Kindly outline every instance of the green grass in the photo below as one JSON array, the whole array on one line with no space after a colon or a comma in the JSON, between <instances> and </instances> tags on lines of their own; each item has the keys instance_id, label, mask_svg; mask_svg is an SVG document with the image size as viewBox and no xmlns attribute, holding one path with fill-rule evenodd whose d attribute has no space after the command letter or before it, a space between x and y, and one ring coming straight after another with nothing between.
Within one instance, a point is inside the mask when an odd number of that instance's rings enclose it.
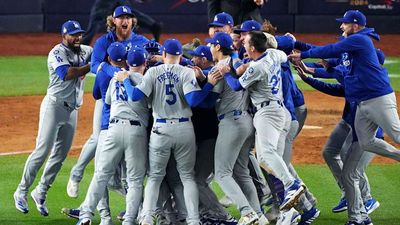
<instances>
[{"instance_id":1,"label":"green grass","mask_svg":"<svg viewBox=\"0 0 400 225\"><path fill-rule=\"evenodd\" d=\"M49 77L47 66L47 57L43 56L20 56L6 57L0 56L0 96L15 96L38 95L44 95L47 89L49 81L48 77ZM94 80L92 76L88 76L86 80L85 91L91 91L92 89Z\"/></svg>"},{"instance_id":2,"label":"green grass","mask_svg":"<svg viewBox=\"0 0 400 225\"><path fill-rule=\"evenodd\" d=\"M0 56L0 96L12 96L35 95L45 95L48 84L47 57L43 56L18 56L8 57ZM385 66L388 70L391 77L391 82L393 87L396 91L400 91L400 57L387 57ZM86 81L85 90L87 92L92 90L94 80L94 76L88 76ZM302 90L314 90L310 86L301 81L296 81ZM295 72L294 73L295 78L298 78Z\"/></svg>"},{"instance_id":3,"label":"green grass","mask_svg":"<svg viewBox=\"0 0 400 225\"><path fill-rule=\"evenodd\" d=\"M76 158L68 158L64 164L53 185L48 194L48 206L50 213L49 217L44 217L40 216L35 207L33 202L29 197L30 212L25 215L21 213L14 208L13 193L20 180L22 172L27 155L19 155L17 156L6 156L0 157L0 196L0 224L9 225L51 225L55 224L60 225L68 225L75 224L75 220L66 217L59 212L62 207L77 207L82 202L93 172L93 163L91 163L86 171L85 176L81 184L81 194L78 199L72 199L66 196L66 186L71 168L76 161ZM371 216L375 224L382 225L392 225L399 224L400 218L398 211L398 204L400 201L399 191L400 183L398 176L400 169L400 165L371 165L367 172L370 180L373 196L379 200L382 205ZM340 195L339 190L331 174L326 166L322 165L301 165L296 167L301 177L318 200L318 207L323 214L312 225L341 225L345 223L346 219L346 213L335 214L331 213L331 207L338 203ZM119 211L124 210L124 200L119 195L112 192L110 199L110 204L114 218ZM221 197L222 193L217 185L214 181L212 185L218 196ZM238 212L233 206L229 210L234 216L238 217ZM36 185L41 174L41 170L38 176L32 188ZM96 216L94 225L99 223L99 218ZM115 219L115 224L120 224Z\"/></svg>"}]
</instances>

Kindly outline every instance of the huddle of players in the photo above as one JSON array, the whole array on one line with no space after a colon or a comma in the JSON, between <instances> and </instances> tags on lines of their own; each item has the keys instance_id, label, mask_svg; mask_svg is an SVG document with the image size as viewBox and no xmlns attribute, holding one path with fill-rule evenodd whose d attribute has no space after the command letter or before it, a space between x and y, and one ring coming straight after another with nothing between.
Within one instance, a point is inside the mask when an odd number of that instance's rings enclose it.
<instances>
[{"instance_id":1,"label":"huddle of players","mask_svg":"<svg viewBox=\"0 0 400 225\"><path fill-rule=\"evenodd\" d=\"M162 56L153 56L152 60L162 58L163 63L156 63L145 72L148 52L141 47L149 41L139 35L129 33L129 22L133 15L128 7L122 6L114 10L114 19L122 18L116 26L128 31L125 39L119 37L116 31L105 34L95 44L92 59L91 71L96 73L96 81L93 94L96 99L102 99L102 123L96 146L95 172L85 199L80 208L78 224L90 224L97 206L101 216L101 224L112 224L108 204L107 184L121 163L126 169L125 175L127 184L126 207L123 224L153 224L154 213L165 208L165 201L171 205L171 193L178 215L177 220L169 222L176 224L185 220L189 224L200 224L199 210L204 217L202 223L217 224L222 220L226 223L237 223L220 205L215 195L208 186L209 178L213 171L217 182L238 207L241 215L238 224L267 224L274 219L279 224L309 224L319 216L315 198L305 187L290 163L292 143L304 123L306 113L303 96L294 82L286 56L295 60L297 69L307 83L318 83L303 74L310 69L298 60L299 56L291 53L294 47L299 48L318 49L296 41L292 35L276 36L259 32L262 26L255 21L246 21L231 35L233 20L227 13L219 13L210 25L210 47L200 46L192 52L194 66L187 60L182 60L182 47L178 40L169 39L164 43ZM362 185L346 178L344 171L352 173L349 177L362 177L366 164L356 163L344 164L343 173L337 177L339 186L341 177L349 209L349 224L372 224L364 209L357 206L360 213L353 210L361 197L347 194L347 188L359 189L369 185L367 181ZM266 178L274 196L272 208L268 220L260 208L260 201L248 168L253 144L257 151L258 166L267 174ZM146 171L148 176L141 215L137 222ZM152 108L154 121L148 143L149 104ZM244 46L233 51L235 33L240 34L240 41ZM68 194L73 197L73 187L79 185L79 181L74 183L70 180ZM326 92L344 94L344 86ZM368 186L363 194L368 201L369 190ZM319 84L320 90L328 87ZM158 46L153 41L148 46ZM204 112L214 117L204 117ZM368 161L372 156L362 156ZM345 65L344 55L340 62ZM330 155L323 153L326 160ZM358 146L351 144L352 149Z\"/></svg>"}]
</instances>

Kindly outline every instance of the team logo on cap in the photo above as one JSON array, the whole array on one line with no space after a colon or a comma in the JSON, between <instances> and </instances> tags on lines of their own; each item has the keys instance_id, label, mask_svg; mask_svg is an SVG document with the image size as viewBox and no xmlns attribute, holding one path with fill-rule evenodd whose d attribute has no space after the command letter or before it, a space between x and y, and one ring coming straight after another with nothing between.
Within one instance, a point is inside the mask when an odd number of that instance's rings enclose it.
<instances>
[{"instance_id":1,"label":"team logo on cap","mask_svg":"<svg viewBox=\"0 0 400 225\"><path fill-rule=\"evenodd\" d=\"M65 27L64 26L63 31L64 34L67 33L67 28Z\"/></svg>"},{"instance_id":2,"label":"team logo on cap","mask_svg":"<svg viewBox=\"0 0 400 225\"><path fill-rule=\"evenodd\" d=\"M122 9L125 14L126 12L127 14L128 10L127 8L123 6Z\"/></svg>"},{"instance_id":3,"label":"team logo on cap","mask_svg":"<svg viewBox=\"0 0 400 225\"><path fill-rule=\"evenodd\" d=\"M78 29L79 27L79 23L78 25L75 21L74 23L73 21L74 27Z\"/></svg>"},{"instance_id":4,"label":"team logo on cap","mask_svg":"<svg viewBox=\"0 0 400 225\"><path fill-rule=\"evenodd\" d=\"M214 21L218 21L218 17L216 15L214 18Z\"/></svg>"}]
</instances>

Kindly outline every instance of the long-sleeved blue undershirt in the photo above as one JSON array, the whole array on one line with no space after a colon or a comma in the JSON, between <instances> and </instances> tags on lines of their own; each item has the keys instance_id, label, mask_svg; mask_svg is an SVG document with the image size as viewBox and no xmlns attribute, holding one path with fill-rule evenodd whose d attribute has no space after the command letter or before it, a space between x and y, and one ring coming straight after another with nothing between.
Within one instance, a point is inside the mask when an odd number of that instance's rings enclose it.
<instances>
[{"instance_id":1,"label":"long-sleeved blue undershirt","mask_svg":"<svg viewBox=\"0 0 400 225\"><path fill-rule=\"evenodd\" d=\"M57 75L61 80L65 81L65 78L67 74L70 67L70 65L64 65L57 67L55 71Z\"/></svg>"},{"instance_id":2,"label":"long-sleeved blue undershirt","mask_svg":"<svg viewBox=\"0 0 400 225\"><path fill-rule=\"evenodd\" d=\"M231 89L235 91L239 91L244 89L241 85L238 79L234 78L231 73L226 73L224 76L224 77L228 84Z\"/></svg>"},{"instance_id":3,"label":"long-sleeved blue undershirt","mask_svg":"<svg viewBox=\"0 0 400 225\"><path fill-rule=\"evenodd\" d=\"M193 91L189 93L185 94L185 99L189 105L191 107L195 107L199 105L207 96L210 91L211 90L212 90L214 86L212 84L208 83L207 84L206 83L202 89L202 90L197 91ZM126 91L130 100L134 101L138 101L144 97L145 97L145 94L139 89L133 86L129 78L124 79L124 85L126 89Z\"/></svg>"}]
</instances>

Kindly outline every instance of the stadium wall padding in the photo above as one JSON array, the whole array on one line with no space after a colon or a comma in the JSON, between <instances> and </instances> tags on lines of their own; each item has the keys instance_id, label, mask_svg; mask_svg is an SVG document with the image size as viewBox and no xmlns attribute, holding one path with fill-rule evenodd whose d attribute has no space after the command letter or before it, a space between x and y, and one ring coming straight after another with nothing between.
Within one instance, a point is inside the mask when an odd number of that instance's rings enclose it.
<instances>
[{"instance_id":1,"label":"stadium wall padding","mask_svg":"<svg viewBox=\"0 0 400 225\"><path fill-rule=\"evenodd\" d=\"M269 0L261 9L262 16L270 20L278 29L280 33L289 32L322 33L326 32L333 33L340 33L339 24L335 19L342 16L347 9L359 9L367 15L368 27L374 27L380 33L400 33L400 0L276 0ZM95 0L1 0L0 5L0 32L58 32L62 23L68 19L78 20L85 29L89 20L89 13ZM207 0L151 0L141 4L133 2L133 6L137 9L148 14L164 24L163 31L171 33L190 32L207 32Z\"/></svg>"}]
</instances>

